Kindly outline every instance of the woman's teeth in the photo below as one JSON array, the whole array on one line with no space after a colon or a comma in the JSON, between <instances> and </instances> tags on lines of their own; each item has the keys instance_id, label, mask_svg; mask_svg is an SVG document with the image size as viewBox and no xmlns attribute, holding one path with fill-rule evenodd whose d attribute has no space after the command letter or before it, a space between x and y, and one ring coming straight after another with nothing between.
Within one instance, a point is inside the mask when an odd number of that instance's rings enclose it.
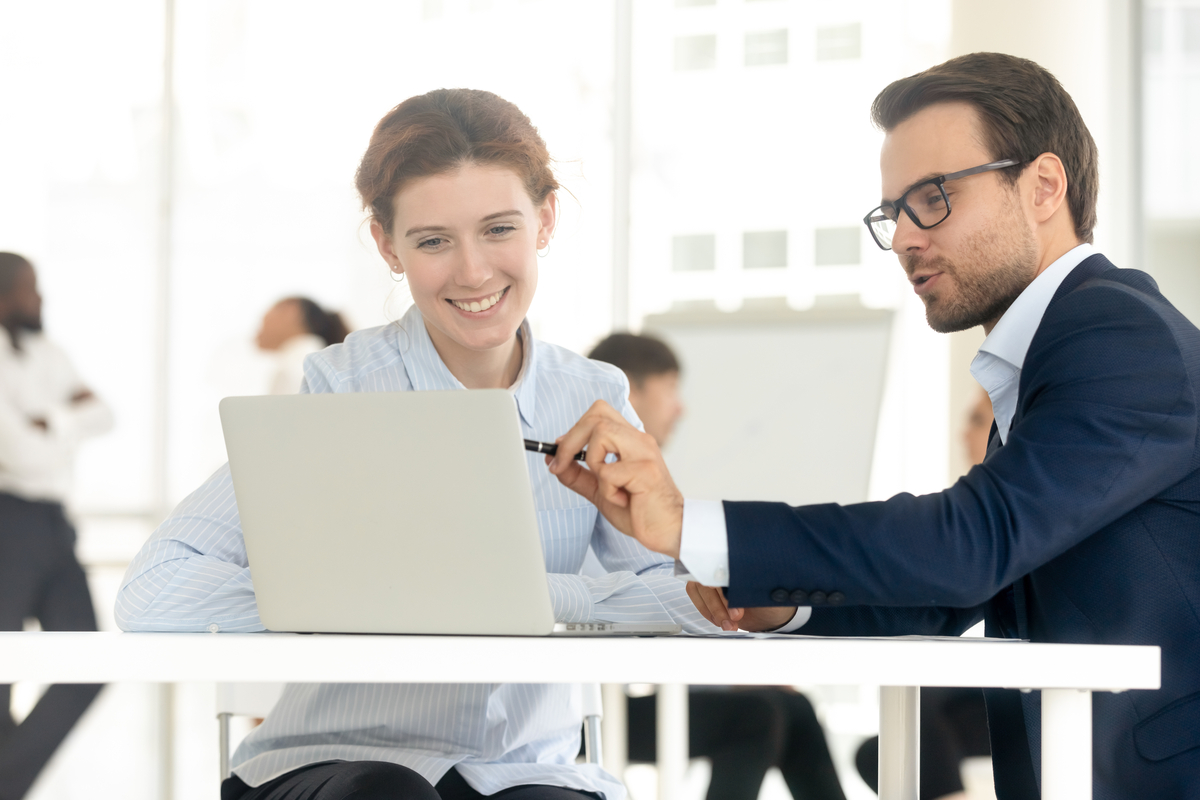
<instances>
[{"instance_id":1,"label":"woman's teeth","mask_svg":"<svg viewBox=\"0 0 1200 800\"><path fill-rule=\"evenodd\" d=\"M466 303L454 300L450 301L454 306L464 311L476 313L486 310L493 306L497 303L508 289L504 289L480 301Z\"/></svg>"}]
</instances>

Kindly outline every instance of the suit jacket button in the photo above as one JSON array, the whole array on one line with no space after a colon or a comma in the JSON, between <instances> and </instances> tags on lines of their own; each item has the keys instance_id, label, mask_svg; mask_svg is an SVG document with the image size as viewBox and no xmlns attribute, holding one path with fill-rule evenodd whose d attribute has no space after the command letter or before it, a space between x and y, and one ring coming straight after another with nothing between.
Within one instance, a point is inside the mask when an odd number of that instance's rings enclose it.
<instances>
[{"instance_id":1,"label":"suit jacket button","mask_svg":"<svg viewBox=\"0 0 1200 800\"><path fill-rule=\"evenodd\" d=\"M792 605L799 606L807 605L809 598L807 593L802 590L794 590L790 595L789 600Z\"/></svg>"},{"instance_id":2,"label":"suit jacket button","mask_svg":"<svg viewBox=\"0 0 1200 800\"><path fill-rule=\"evenodd\" d=\"M823 592L818 590L813 592L809 596L809 601L811 606L817 606L825 604L827 600L827 595Z\"/></svg>"},{"instance_id":3,"label":"suit jacket button","mask_svg":"<svg viewBox=\"0 0 1200 800\"><path fill-rule=\"evenodd\" d=\"M845 597L843 593L835 591L828 595L827 601L829 605L840 605L845 601Z\"/></svg>"},{"instance_id":4,"label":"suit jacket button","mask_svg":"<svg viewBox=\"0 0 1200 800\"><path fill-rule=\"evenodd\" d=\"M781 604L789 602L789 592L785 589L781 588L777 588L770 593L770 598L772 602Z\"/></svg>"}]
</instances>

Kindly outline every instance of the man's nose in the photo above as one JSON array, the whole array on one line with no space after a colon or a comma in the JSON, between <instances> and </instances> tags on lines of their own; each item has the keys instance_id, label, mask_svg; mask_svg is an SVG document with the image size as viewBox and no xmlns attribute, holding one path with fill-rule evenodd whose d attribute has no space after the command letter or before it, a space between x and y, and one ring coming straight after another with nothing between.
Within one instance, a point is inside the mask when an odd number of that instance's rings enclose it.
<instances>
[{"instance_id":1,"label":"man's nose","mask_svg":"<svg viewBox=\"0 0 1200 800\"><path fill-rule=\"evenodd\" d=\"M899 255L914 254L922 252L928 247L929 243L928 231L920 228L913 221L906 210L902 210L898 217L892 241L892 250Z\"/></svg>"}]
</instances>

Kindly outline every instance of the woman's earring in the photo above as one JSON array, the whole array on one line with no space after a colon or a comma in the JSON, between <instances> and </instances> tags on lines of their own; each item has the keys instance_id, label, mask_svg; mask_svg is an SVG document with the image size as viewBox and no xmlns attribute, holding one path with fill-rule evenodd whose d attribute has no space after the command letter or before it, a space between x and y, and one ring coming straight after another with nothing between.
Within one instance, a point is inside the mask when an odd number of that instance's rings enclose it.
<instances>
[{"instance_id":1,"label":"woman's earring","mask_svg":"<svg viewBox=\"0 0 1200 800\"><path fill-rule=\"evenodd\" d=\"M400 283L404 282L405 275L402 269L401 270L398 265L390 267L391 278L393 282ZM399 278L394 276L399 275Z\"/></svg>"},{"instance_id":2,"label":"woman's earring","mask_svg":"<svg viewBox=\"0 0 1200 800\"><path fill-rule=\"evenodd\" d=\"M538 244L539 248L537 251L537 255L544 258L549 252L549 242L545 239L541 239Z\"/></svg>"}]
</instances>

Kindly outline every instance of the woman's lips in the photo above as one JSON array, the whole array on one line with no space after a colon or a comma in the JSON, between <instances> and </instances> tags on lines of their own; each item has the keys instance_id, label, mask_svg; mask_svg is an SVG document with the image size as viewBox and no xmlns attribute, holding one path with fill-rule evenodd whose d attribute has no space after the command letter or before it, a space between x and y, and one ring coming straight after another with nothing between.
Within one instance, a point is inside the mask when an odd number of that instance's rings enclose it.
<instances>
[{"instance_id":1,"label":"woman's lips","mask_svg":"<svg viewBox=\"0 0 1200 800\"><path fill-rule=\"evenodd\" d=\"M496 309L503 303L511 286L479 299L466 301L447 299L448 303L457 310L459 314L465 317L475 319L487 317L497 313Z\"/></svg>"}]
</instances>

